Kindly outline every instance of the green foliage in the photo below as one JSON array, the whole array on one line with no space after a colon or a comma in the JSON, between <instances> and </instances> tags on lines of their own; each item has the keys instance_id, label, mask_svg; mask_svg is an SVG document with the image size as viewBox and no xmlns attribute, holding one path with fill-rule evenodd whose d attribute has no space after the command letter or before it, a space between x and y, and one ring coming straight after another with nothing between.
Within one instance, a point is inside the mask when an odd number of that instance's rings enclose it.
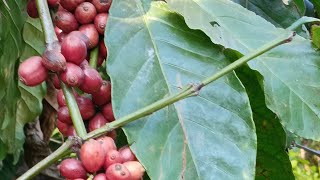
<instances>
[{"instance_id":1,"label":"green foliage","mask_svg":"<svg viewBox=\"0 0 320 180\"><path fill-rule=\"evenodd\" d=\"M320 47L320 26L316 25L313 25L311 29L312 39L313 44L319 49Z\"/></svg>"},{"instance_id":2,"label":"green foliage","mask_svg":"<svg viewBox=\"0 0 320 180\"><path fill-rule=\"evenodd\" d=\"M320 12L320 1L316 0L311 0L311 1L313 4L314 8L317 13L317 14L319 18Z\"/></svg>"},{"instance_id":3,"label":"green foliage","mask_svg":"<svg viewBox=\"0 0 320 180\"><path fill-rule=\"evenodd\" d=\"M320 179L320 175L319 174L320 170L318 166L315 165L310 163L311 162L301 157L299 148L294 150L290 150L289 152L290 160L291 158L292 169L296 179L299 180L318 180Z\"/></svg>"},{"instance_id":4,"label":"green foliage","mask_svg":"<svg viewBox=\"0 0 320 180\"><path fill-rule=\"evenodd\" d=\"M22 30L25 20L26 15L22 10L26 5L25 1L17 1L13 0L11 1L3 1L0 5L0 23L1 28L0 32L0 60L1 64L0 69L0 81L2 84L0 87L0 104L5 105L0 110L0 125L1 129L0 134L0 140L2 145L0 156L1 154L0 160L4 159L7 152L15 155L15 161L17 161L17 158L20 153L22 144L20 144L20 147L17 147L16 140L15 128L16 124L16 116L17 102L20 96L18 85L16 69L16 63L21 55L23 50Z\"/></svg>"},{"instance_id":5,"label":"green foliage","mask_svg":"<svg viewBox=\"0 0 320 180\"><path fill-rule=\"evenodd\" d=\"M294 133L302 137L318 140L320 139L320 121L318 115L320 112L320 107L316 105L320 103L320 96L316 96L320 90L320 74L318 70L318 60L319 53L314 51L311 45L311 41L298 36L296 36L291 43L281 46L248 63L250 68L258 71L263 77L262 83L266 99L267 107L273 111L280 119L285 128ZM212 42L223 45L226 48L230 48L239 52L245 54L275 38L286 30L277 28L267 21L251 12L232 2L223 3L219 1L201 0L203 1L185 0L168 0L169 6L184 16L189 27L202 30L211 38ZM303 53L303 58L300 57Z\"/></svg>"},{"instance_id":6,"label":"green foliage","mask_svg":"<svg viewBox=\"0 0 320 180\"><path fill-rule=\"evenodd\" d=\"M258 143L256 165L256 175L255 179L259 180L262 179L294 179L288 155L285 150L286 146L286 134L281 125L277 116L267 108L264 100L265 98L257 77L257 73L251 70L247 67L243 67L236 71L241 81L244 85L249 96L250 102L252 108L254 121L256 126L256 130Z\"/></svg>"},{"instance_id":7,"label":"green foliage","mask_svg":"<svg viewBox=\"0 0 320 180\"><path fill-rule=\"evenodd\" d=\"M0 158L1 161L7 154L14 154L14 163L16 163L20 154L23 149L24 137L23 127L25 123L32 121L42 112L42 99L45 93L45 85L31 88L18 83L17 70L19 63L23 59L42 52L44 45L41 31L33 31L33 24L30 28L29 24L32 23L40 25L39 22L34 22L30 20L26 23L25 22L27 16L25 12L26 2L21 0L17 0L13 1L3 1L0 5L0 23L1 28L0 49L1 53L0 80L2 84L0 87L0 103L6 106L0 109L0 124L1 128L0 135L1 139ZM25 43L27 38L33 38L32 41Z\"/></svg>"},{"instance_id":8,"label":"green foliage","mask_svg":"<svg viewBox=\"0 0 320 180\"><path fill-rule=\"evenodd\" d=\"M254 12L258 15L262 17L276 26L285 28L289 26L293 23L300 18L300 16L304 14L304 4L303 0L296 0L295 2L291 1L287 2L290 3L287 5L283 3L283 0L232 0L232 1L241 5L249 10ZM299 9L298 11L297 7L298 5ZM299 11L299 10L303 12L299 12Z\"/></svg>"},{"instance_id":9,"label":"green foliage","mask_svg":"<svg viewBox=\"0 0 320 180\"><path fill-rule=\"evenodd\" d=\"M128 137L128 141L139 160L146 168L151 179L210 179L214 178L231 179L239 178L250 179L254 177L256 146L256 137L249 102L243 87L235 74L229 74L223 78L203 88L198 96L186 99L179 102L125 127L124 131ZM106 37L106 44L108 44L108 71L112 81L113 95L113 107L116 117L121 117L168 95L179 91L181 87L192 83L196 83L208 76L218 71L229 63L218 46L213 45L205 35L199 31L190 30L186 25L181 17L169 10L164 2L155 2L151 3L143 1L121 0L123 1L114 1L109 16Z\"/></svg>"}]
</instances>

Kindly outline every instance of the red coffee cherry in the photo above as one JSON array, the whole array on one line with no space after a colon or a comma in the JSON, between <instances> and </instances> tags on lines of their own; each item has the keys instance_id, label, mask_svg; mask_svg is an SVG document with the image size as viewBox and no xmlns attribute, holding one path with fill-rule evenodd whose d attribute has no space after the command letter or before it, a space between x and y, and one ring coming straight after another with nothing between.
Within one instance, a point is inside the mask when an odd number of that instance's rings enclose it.
<instances>
[{"instance_id":1,"label":"red coffee cherry","mask_svg":"<svg viewBox=\"0 0 320 180\"><path fill-rule=\"evenodd\" d=\"M120 153L118 151L114 150L109 150L106 154L105 162L104 164L104 168L106 169L113 164L118 163L122 163L122 159Z\"/></svg>"},{"instance_id":2,"label":"red coffee cherry","mask_svg":"<svg viewBox=\"0 0 320 180\"><path fill-rule=\"evenodd\" d=\"M107 178L105 174L106 173L101 173L97 174L96 176L94 176L93 180L107 180Z\"/></svg>"},{"instance_id":3,"label":"red coffee cherry","mask_svg":"<svg viewBox=\"0 0 320 180\"><path fill-rule=\"evenodd\" d=\"M57 116L60 121L67 124L72 124L72 120L67 106L62 106L64 107L61 107L58 109Z\"/></svg>"},{"instance_id":4,"label":"red coffee cherry","mask_svg":"<svg viewBox=\"0 0 320 180\"><path fill-rule=\"evenodd\" d=\"M63 93L62 89L61 89L57 91L57 102L59 106L60 107L67 106L67 104Z\"/></svg>"},{"instance_id":5,"label":"red coffee cherry","mask_svg":"<svg viewBox=\"0 0 320 180\"><path fill-rule=\"evenodd\" d=\"M30 17L34 18L38 18L39 16L37 9L36 2L35 0L29 0L27 4L27 12Z\"/></svg>"},{"instance_id":6,"label":"red coffee cherry","mask_svg":"<svg viewBox=\"0 0 320 180\"><path fill-rule=\"evenodd\" d=\"M28 86L35 86L40 84L45 81L45 80L48 76L48 70L43 66L42 62L42 58L38 56L33 56L23 61L19 66L18 72L20 81L24 84Z\"/></svg>"},{"instance_id":7,"label":"red coffee cherry","mask_svg":"<svg viewBox=\"0 0 320 180\"><path fill-rule=\"evenodd\" d=\"M116 150L117 148L114 141L111 137L105 136L98 138L97 140L101 145L105 153L106 153L111 150Z\"/></svg>"},{"instance_id":8,"label":"red coffee cherry","mask_svg":"<svg viewBox=\"0 0 320 180\"><path fill-rule=\"evenodd\" d=\"M83 69L88 68L86 67L90 67L89 62L86 60L84 60L79 66Z\"/></svg>"},{"instance_id":9,"label":"red coffee cherry","mask_svg":"<svg viewBox=\"0 0 320 180\"><path fill-rule=\"evenodd\" d=\"M106 173L107 179L114 180L131 180L131 175L129 171L123 164L117 163L115 164L113 164L107 168Z\"/></svg>"},{"instance_id":10,"label":"red coffee cherry","mask_svg":"<svg viewBox=\"0 0 320 180\"><path fill-rule=\"evenodd\" d=\"M129 170L129 171L131 175L131 180L139 180L143 177L145 170L141 164L140 162L136 161L129 161L122 164Z\"/></svg>"},{"instance_id":11,"label":"red coffee cherry","mask_svg":"<svg viewBox=\"0 0 320 180\"><path fill-rule=\"evenodd\" d=\"M56 89L61 89L60 81L57 75L58 74L54 74L53 79L53 84Z\"/></svg>"},{"instance_id":12,"label":"red coffee cherry","mask_svg":"<svg viewBox=\"0 0 320 180\"><path fill-rule=\"evenodd\" d=\"M90 41L88 37L83 33L79 31L73 31L71 32L67 35L74 36L75 36L82 40L86 45L87 47L88 48L90 44Z\"/></svg>"},{"instance_id":13,"label":"red coffee cherry","mask_svg":"<svg viewBox=\"0 0 320 180\"><path fill-rule=\"evenodd\" d=\"M102 86L101 86L99 91L97 93L93 93L92 95L92 99L94 103L95 104L101 106L107 103L111 102L111 85L110 81L103 81Z\"/></svg>"},{"instance_id":14,"label":"red coffee cherry","mask_svg":"<svg viewBox=\"0 0 320 180\"><path fill-rule=\"evenodd\" d=\"M84 120L88 120L94 116L96 112L95 107L92 101L89 97L80 96L76 98L79 110L81 115L83 119Z\"/></svg>"},{"instance_id":15,"label":"red coffee cherry","mask_svg":"<svg viewBox=\"0 0 320 180\"><path fill-rule=\"evenodd\" d=\"M108 17L108 14L106 13L101 13L99 14L95 17L94 22L95 27L100 34L104 35L106 25Z\"/></svg>"},{"instance_id":16,"label":"red coffee cherry","mask_svg":"<svg viewBox=\"0 0 320 180\"><path fill-rule=\"evenodd\" d=\"M64 38L61 44L61 51L64 56L65 57L67 62L69 62L73 63L77 65L80 65L86 57L87 53L87 50L86 45L81 39L76 36L72 35L68 35L68 36Z\"/></svg>"},{"instance_id":17,"label":"red coffee cherry","mask_svg":"<svg viewBox=\"0 0 320 180\"><path fill-rule=\"evenodd\" d=\"M99 41L99 34L94 25L95 24L87 24L83 25L79 27L79 31L86 35L89 39L90 43L88 49L91 49L97 46Z\"/></svg>"},{"instance_id":18,"label":"red coffee cherry","mask_svg":"<svg viewBox=\"0 0 320 180\"><path fill-rule=\"evenodd\" d=\"M105 105L104 105L102 109L102 113L104 117L105 117L107 121L111 122L115 120L115 119L112 108L112 104L110 103Z\"/></svg>"},{"instance_id":19,"label":"red coffee cherry","mask_svg":"<svg viewBox=\"0 0 320 180\"><path fill-rule=\"evenodd\" d=\"M67 67L65 71L61 73L60 72L60 77L63 82L68 85L73 87L77 87L80 86L83 81L84 77L84 73L82 69L79 66L72 63L67 63Z\"/></svg>"},{"instance_id":20,"label":"red coffee cherry","mask_svg":"<svg viewBox=\"0 0 320 180\"><path fill-rule=\"evenodd\" d=\"M89 132L93 131L94 130L99 128L104 125L108 122L101 113L97 113L92 119L90 119L88 127L89 127Z\"/></svg>"},{"instance_id":21,"label":"red coffee cherry","mask_svg":"<svg viewBox=\"0 0 320 180\"><path fill-rule=\"evenodd\" d=\"M94 5L89 2L83 2L76 8L75 13L75 17L80 24L87 24L92 22L97 14L96 10L94 6Z\"/></svg>"},{"instance_id":22,"label":"red coffee cherry","mask_svg":"<svg viewBox=\"0 0 320 180\"><path fill-rule=\"evenodd\" d=\"M100 55L105 58L107 57L107 49L103 40L100 40L99 43L99 55Z\"/></svg>"},{"instance_id":23,"label":"red coffee cherry","mask_svg":"<svg viewBox=\"0 0 320 180\"><path fill-rule=\"evenodd\" d=\"M103 167L105 159L105 153L100 143L97 141L93 139L90 139L83 144L80 150L80 157L82 162L84 166L87 171L92 173L96 172Z\"/></svg>"},{"instance_id":24,"label":"red coffee cherry","mask_svg":"<svg viewBox=\"0 0 320 180\"><path fill-rule=\"evenodd\" d=\"M98 13L108 12L110 8L112 1L113 0L92 0L92 4L95 6Z\"/></svg>"},{"instance_id":25,"label":"red coffee cherry","mask_svg":"<svg viewBox=\"0 0 320 180\"><path fill-rule=\"evenodd\" d=\"M78 5L85 1L86 0L60 0L60 3L63 8L71 12L75 10Z\"/></svg>"},{"instance_id":26,"label":"red coffee cherry","mask_svg":"<svg viewBox=\"0 0 320 180\"><path fill-rule=\"evenodd\" d=\"M57 91L57 100L58 104L60 107L67 106L67 105L64 94L62 90L63 89L61 89ZM73 91L73 95L76 97L80 97L79 96L76 91Z\"/></svg>"},{"instance_id":27,"label":"red coffee cherry","mask_svg":"<svg viewBox=\"0 0 320 180\"><path fill-rule=\"evenodd\" d=\"M83 69L84 74L84 78L83 83L79 86L80 90L89 94L93 94L99 91L102 85L103 81L98 71L97 70L90 67L87 67Z\"/></svg>"},{"instance_id":28,"label":"red coffee cherry","mask_svg":"<svg viewBox=\"0 0 320 180\"><path fill-rule=\"evenodd\" d=\"M70 125L62 122L58 119L57 118L56 125L56 126L61 133L62 134L65 136L68 136L68 132Z\"/></svg>"},{"instance_id":29,"label":"red coffee cherry","mask_svg":"<svg viewBox=\"0 0 320 180\"><path fill-rule=\"evenodd\" d=\"M59 171L62 176L69 179L84 178L86 178L86 171L83 166L83 164L79 160L71 158L69 158L64 160L58 165L58 167Z\"/></svg>"},{"instance_id":30,"label":"red coffee cherry","mask_svg":"<svg viewBox=\"0 0 320 180\"><path fill-rule=\"evenodd\" d=\"M79 26L77 21L72 13L65 11L59 11L55 14L54 19L54 21L55 25L63 31L63 32L68 33L77 29L78 29L78 25Z\"/></svg>"},{"instance_id":31,"label":"red coffee cherry","mask_svg":"<svg viewBox=\"0 0 320 180\"><path fill-rule=\"evenodd\" d=\"M77 134L75 129L73 125L70 125L67 133L67 136L76 136Z\"/></svg>"},{"instance_id":32,"label":"red coffee cherry","mask_svg":"<svg viewBox=\"0 0 320 180\"><path fill-rule=\"evenodd\" d=\"M119 149L119 152L121 155L123 162L133 161L137 160L135 156L131 150L129 146L123 146L123 147Z\"/></svg>"}]
</instances>

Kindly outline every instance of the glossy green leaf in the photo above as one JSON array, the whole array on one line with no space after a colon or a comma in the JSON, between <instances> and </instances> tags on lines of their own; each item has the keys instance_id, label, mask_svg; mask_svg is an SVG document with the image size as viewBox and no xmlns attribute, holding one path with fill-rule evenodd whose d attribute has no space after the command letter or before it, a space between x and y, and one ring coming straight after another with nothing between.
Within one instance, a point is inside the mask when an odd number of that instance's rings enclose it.
<instances>
[{"instance_id":1,"label":"glossy green leaf","mask_svg":"<svg viewBox=\"0 0 320 180\"><path fill-rule=\"evenodd\" d=\"M22 30L25 20L26 14L24 10L21 10L26 6L26 2L22 0L4 0L0 2L0 53L1 51L0 58L1 65L0 68L0 80L1 84L0 89L0 102L1 106L0 111L0 138L1 144L6 146L0 149L3 150L1 158L5 158L4 154L9 153L14 153L16 156L20 153L15 145L15 134L17 101L19 100L20 95L18 87L18 80L16 70L16 65L20 56L21 56L24 45L22 37ZM22 143L19 149L21 150Z\"/></svg>"},{"instance_id":2,"label":"glossy green leaf","mask_svg":"<svg viewBox=\"0 0 320 180\"><path fill-rule=\"evenodd\" d=\"M280 119L285 128L294 133L302 137L316 140L320 140L320 121L319 117L320 109L320 96L318 96L320 89L319 53L314 50L311 45L311 41L296 36L292 42L281 46L248 63L251 68L258 71L263 77L262 82L268 108L272 110ZM285 30L276 27L264 19L258 16L237 4L230 1L190 0L166 0L171 8L183 15L189 27L193 29L200 29L208 35L214 43L223 45L226 48L230 48L244 54L250 52L275 38Z\"/></svg>"},{"instance_id":3,"label":"glossy green leaf","mask_svg":"<svg viewBox=\"0 0 320 180\"><path fill-rule=\"evenodd\" d=\"M262 17L273 24L278 27L283 27L285 28L289 26L303 15L304 15L304 11L300 14L297 8L297 7L301 7L296 5L293 1L289 1L288 4L283 3L283 0L231 0L236 3L237 3L251 11L255 12L258 15ZM303 0L302 1L302 5L301 2L296 2L298 3L304 7L304 3Z\"/></svg>"},{"instance_id":4,"label":"glossy green leaf","mask_svg":"<svg viewBox=\"0 0 320 180\"><path fill-rule=\"evenodd\" d=\"M125 126L124 130L132 149L141 163L146 167L147 172L151 179L249 179L253 179L254 174L256 151L256 137L249 102L244 89L235 74L231 73L223 78L203 88L198 96L192 97L178 102L135 122ZM138 0L115 0L110 11L106 36L106 42L108 49L108 64L107 69L112 81L112 93L114 114L118 118L148 105L170 94L174 94L190 83L197 83L206 77L218 71L229 63L222 53L220 47L213 45L207 37L200 31L190 30L184 22L182 17L170 11L165 2L153 2Z\"/></svg>"},{"instance_id":5,"label":"glossy green leaf","mask_svg":"<svg viewBox=\"0 0 320 180\"><path fill-rule=\"evenodd\" d=\"M16 147L22 148L21 146L24 142L25 135L23 129L24 125L29 122L34 121L37 117L42 111L42 99L44 98L46 91L46 87L45 83L35 87L30 87L26 86L19 82L19 86L18 87L21 94L21 98L17 101L16 122L17 122L15 130L16 130ZM29 18L26 22L24 26L23 33L23 38L25 42L25 47L23 52L19 60L22 61L29 57L41 54L44 50L45 46L43 34L41 28L40 19L33 19Z\"/></svg>"},{"instance_id":6,"label":"glossy green leaf","mask_svg":"<svg viewBox=\"0 0 320 180\"><path fill-rule=\"evenodd\" d=\"M289 180L294 178L291 166L290 160L286 151L286 134L283 128L275 114L266 107L264 99L265 99L264 95L256 75L254 71L250 70L248 67L244 67L237 70L236 72L241 81L244 85L249 96L250 102L252 108L254 121L256 127L258 146L257 150L256 171L256 180L273 179L284 179Z\"/></svg>"},{"instance_id":7,"label":"glossy green leaf","mask_svg":"<svg viewBox=\"0 0 320 180\"><path fill-rule=\"evenodd\" d=\"M1 108L0 113L0 124L2 129L0 132L2 147L0 150L0 159L4 158L6 154L13 154L15 158L14 162L16 162L23 148L24 138L25 138L23 128L25 123L32 121L42 112L42 102L45 92L45 84L35 87L27 87L20 83L18 83L17 70L19 62L33 55L37 55L43 51L44 47L44 43L41 30L41 26L38 20L31 20L25 21L27 16L25 12L26 2L17 0L15 1L4 1L0 2L0 11L1 9L0 24L1 28L0 33L0 49L3 53L1 55L0 80L3 84L0 88L0 100L4 108Z\"/></svg>"}]
</instances>

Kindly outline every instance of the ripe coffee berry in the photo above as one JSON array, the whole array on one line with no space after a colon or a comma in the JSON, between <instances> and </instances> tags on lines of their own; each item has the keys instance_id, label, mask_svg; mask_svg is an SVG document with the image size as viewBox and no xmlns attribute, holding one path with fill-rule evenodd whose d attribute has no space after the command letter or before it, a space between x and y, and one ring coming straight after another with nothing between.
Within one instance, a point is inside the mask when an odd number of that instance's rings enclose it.
<instances>
[{"instance_id":1,"label":"ripe coffee berry","mask_svg":"<svg viewBox=\"0 0 320 180\"><path fill-rule=\"evenodd\" d=\"M119 149L119 152L121 155L123 162L131 161L135 161L137 160L135 156L129 147L130 146L123 146L123 147Z\"/></svg>"},{"instance_id":2,"label":"ripe coffee berry","mask_svg":"<svg viewBox=\"0 0 320 180\"><path fill-rule=\"evenodd\" d=\"M84 166L87 171L93 173L97 171L103 167L105 159L105 153L100 143L97 141L93 139L90 139L83 144L80 150L80 157L82 162Z\"/></svg>"},{"instance_id":3,"label":"ripe coffee berry","mask_svg":"<svg viewBox=\"0 0 320 180\"><path fill-rule=\"evenodd\" d=\"M72 124L72 122L68 107L67 106L63 106L64 107L60 107L58 110L57 114L58 120L64 123L68 124Z\"/></svg>"},{"instance_id":4,"label":"ripe coffee berry","mask_svg":"<svg viewBox=\"0 0 320 180\"><path fill-rule=\"evenodd\" d=\"M86 35L79 31L73 31L71 32L67 35L74 36L75 36L82 40L86 45L87 47L88 48L90 44L90 40L89 39Z\"/></svg>"},{"instance_id":5,"label":"ripe coffee berry","mask_svg":"<svg viewBox=\"0 0 320 180\"><path fill-rule=\"evenodd\" d=\"M111 150L116 150L117 148L114 141L111 137L105 136L98 138L97 140L101 145L105 153L106 153Z\"/></svg>"},{"instance_id":6,"label":"ripe coffee berry","mask_svg":"<svg viewBox=\"0 0 320 180\"><path fill-rule=\"evenodd\" d=\"M105 105L104 105L102 109L102 113L103 115L106 119L106 120L110 122L115 120L115 119L112 108L112 104L110 103Z\"/></svg>"},{"instance_id":7,"label":"ripe coffee berry","mask_svg":"<svg viewBox=\"0 0 320 180\"><path fill-rule=\"evenodd\" d=\"M61 89L57 91L57 100L59 107L66 106L67 106L67 104L63 93L62 89Z\"/></svg>"},{"instance_id":8,"label":"ripe coffee berry","mask_svg":"<svg viewBox=\"0 0 320 180\"><path fill-rule=\"evenodd\" d=\"M108 122L101 113L97 113L92 119L90 119L88 127L89 127L89 132L93 131L94 130L99 128L104 125Z\"/></svg>"},{"instance_id":9,"label":"ripe coffee berry","mask_svg":"<svg viewBox=\"0 0 320 180\"><path fill-rule=\"evenodd\" d=\"M78 23L76 19L72 13L65 11L58 11L54 17L54 21L55 25L63 31L63 32L68 33L77 29L78 29Z\"/></svg>"},{"instance_id":10,"label":"ripe coffee berry","mask_svg":"<svg viewBox=\"0 0 320 180\"><path fill-rule=\"evenodd\" d=\"M73 63L77 65L80 65L86 57L87 53L87 50L86 45L81 39L76 36L72 35L68 35L68 36L64 38L61 44L61 51L65 58L66 58L67 62L69 62Z\"/></svg>"},{"instance_id":11,"label":"ripe coffee berry","mask_svg":"<svg viewBox=\"0 0 320 180\"><path fill-rule=\"evenodd\" d=\"M56 89L61 89L60 81L57 75L55 74L54 73L53 80L53 84Z\"/></svg>"},{"instance_id":12,"label":"ripe coffee berry","mask_svg":"<svg viewBox=\"0 0 320 180\"><path fill-rule=\"evenodd\" d=\"M110 8L112 1L113 0L92 0L92 4L95 6L98 13L108 12Z\"/></svg>"},{"instance_id":13,"label":"ripe coffee berry","mask_svg":"<svg viewBox=\"0 0 320 180\"><path fill-rule=\"evenodd\" d=\"M84 92L91 94L93 94L99 91L102 85L103 81L98 71L97 70L90 67L87 67L83 69L84 74L84 78L83 82L80 86L79 88Z\"/></svg>"},{"instance_id":14,"label":"ripe coffee berry","mask_svg":"<svg viewBox=\"0 0 320 180\"><path fill-rule=\"evenodd\" d=\"M83 2L76 8L75 13L75 17L80 24L87 24L93 21L95 17L97 14L96 10L94 6L94 5L89 2Z\"/></svg>"},{"instance_id":15,"label":"ripe coffee berry","mask_svg":"<svg viewBox=\"0 0 320 180\"><path fill-rule=\"evenodd\" d=\"M88 48L91 49L97 46L99 41L99 34L94 25L95 24L87 24L83 25L79 27L79 31L86 35L89 39L90 43Z\"/></svg>"},{"instance_id":16,"label":"ripe coffee berry","mask_svg":"<svg viewBox=\"0 0 320 180\"><path fill-rule=\"evenodd\" d=\"M95 115L95 109L94 105L89 97L88 97L81 96L76 98L80 113L83 119L83 120L87 120L91 118Z\"/></svg>"},{"instance_id":17,"label":"ripe coffee berry","mask_svg":"<svg viewBox=\"0 0 320 180\"><path fill-rule=\"evenodd\" d=\"M131 180L139 180L143 177L145 170L141 164L140 162L136 161L129 161L122 164L129 170L129 171L131 175Z\"/></svg>"},{"instance_id":18,"label":"ripe coffee berry","mask_svg":"<svg viewBox=\"0 0 320 180\"><path fill-rule=\"evenodd\" d=\"M79 66L83 69L90 67L89 62L86 60L84 60Z\"/></svg>"},{"instance_id":19,"label":"ripe coffee berry","mask_svg":"<svg viewBox=\"0 0 320 180\"><path fill-rule=\"evenodd\" d=\"M71 12L75 10L78 5L85 1L86 0L60 0L60 3L63 8Z\"/></svg>"},{"instance_id":20,"label":"ripe coffee berry","mask_svg":"<svg viewBox=\"0 0 320 180\"><path fill-rule=\"evenodd\" d=\"M27 6L27 12L30 17L34 18L38 18L39 16L37 9L36 2L35 0L29 0Z\"/></svg>"},{"instance_id":21,"label":"ripe coffee berry","mask_svg":"<svg viewBox=\"0 0 320 180\"><path fill-rule=\"evenodd\" d=\"M67 105L64 94L63 93L62 89L59 89L57 92L57 100L59 107L67 106ZM80 97L79 96L76 91L73 91L73 95L76 97Z\"/></svg>"},{"instance_id":22,"label":"ripe coffee berry","mask_svg":"<svg viewBox=\"0 0 320 180\"><path fill-rule=\"evenodd\" d=\"M105 30L106 25L108 17L108 14L106 13L101 13L99 14L95 17L94 22L95 27L99 33L103 35Z\"/></svg>"},{"instance_id":23,"label":"ripe coffee berry","mask_svg":"<svg viewBox=\"0 0 320 180\"><path fill-rule=\"evenodd\" d=\"M18 71L20 81L24 84L28 86L35 86L40 84L43 82L44 82L48 75L48 73L47 69L43 66L42 62L42 58L38 56L32 56L20 64Z\"/></svg>"},{"instance_id":24,"label":"ripe coffee berry","mask_svg":"<svg viewBox=\"0 0 320 180\"><path fill-rule=\"evenodd\" d=\"M111 85L110 81L103 81L103 83L100 89L97 93L92 94L92 99L94 103L95 104L101 106L107 103L111 102Z\"/></svg>"},{"instance_id":25,"label":"ripe coffee berry","mask_svg":"<svg viewBox=\"0 0 320 180\"><path fill-rule=\"evenodd\" d=\"M122 163L122 159L120 153L118 151L114 150L109 150L106 154L105 162L104 164L104 168L106 169L113 164L118 163Z\"/></svg>"},{"instance_id":26,"label":"ripe coffee berry","mask_svg":"<svg viewBox=\"0 0 320 180\"><path fill-rule=\"evenodd\" d=\"M103 40L100 40L99 43L99 55L100 55L104 58L108 57L107 56L107 49Z\"/></svg>"},{"instance_id":27,"label":"ripe coffee berry","mask_svg":"<svg viewBox=\"0 0 320 180\"><path fill-rule=\"evenodd\" d=\"M65 136L68 136L68 132L70 125L67 124L62 122L58 119L57 118L56 125L56 126L61 133L62 134Z\"/></svg>"},{"instance_id":28,"label":"ripe coffee berry","mask_svg":"<svg viewBox=\"0 0 320 180\"><path fill-rule=\"evenodd\" d=\"M57 35L59 42L62 42L63 40L67 35L67 33L62 32Z\"/></svg>"},{"instance_id":29,"label":"ripe coffee berry","mask_svg":"<svg viewBox=\"0 0 320 180\"><path fill-rule=\"evenodd\" d=\"M105 174L106 173L101 173L97 174L96 176L94 176L93 180L107 180L107 178Z\"/></svg>"},{"instance_id":30,"label":"ripe coffee berry","mask_svg":"<svg viewBox=\"0 0 320 180\"><path fill-rule=\"evenodd\" d=\"M76 136L77 134L75 129L73 125L70 125L67 133L67 136Z\"/></svg>"},{"instance_id":31,"label":"ripe coffee berry","mask_svg":"<svg viewBox=\"0 0 320 180\"><path fill-rule=\"evenodd\" d=\"M77 87L80 86L83 81L84 77L84 73L82 69L79 66L72 63L67 63L67 67L65 71L60 74L60 77L63 82L68 85L73 87Z\"/></svg>"},{"instance_id":32,"label":"ripe coffee berry","mask_svg":"<svg viewBox=\"0 0 320 180\"><path fill-rule=\"evenodd\" d=\"M81 161L72 158L68 158L68 159L63 160L58 167L59 170L61 175L66 178L71 179L82 178L86 178L86 170L85 170Z\"/></svg>"},{"instance_id":33,"label":"ripe coffee berry","mask_svg":"<svg viewBox=\"0 0 320 180\"><path fill-rule=\"evenodd\" d=\"M118 163L110 165L107 169L106 172L107 179L114 180L129 180L131 179L131 175L129 171L123 164Z\"/></svg>"}]
</instances>

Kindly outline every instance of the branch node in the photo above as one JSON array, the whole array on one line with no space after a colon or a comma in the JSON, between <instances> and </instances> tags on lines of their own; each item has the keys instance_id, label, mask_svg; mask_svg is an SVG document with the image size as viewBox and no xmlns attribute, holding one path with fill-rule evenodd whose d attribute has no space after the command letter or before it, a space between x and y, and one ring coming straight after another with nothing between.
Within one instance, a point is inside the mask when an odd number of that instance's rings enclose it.
<instances>
[{"instance_id":1,"label":"branch node","mask_svg":"<svg viewBox=\"0 0 320 180\"><path fill-rule=\"evenodd\" d=\"M296 32L294 30L291 35L286 39L284 43L290 43L292 41L294 36L296 36Z\"/></svg>"},{"instance_id":2,"label":"branch node","mask_svg":"<svg viewBox=\"0 0 320 180\"><path fill-rule=\"evenodd\" d=\"M193 88L192 93L193 96L195 96L199 95L200 90L205 86L203 83L194 83L196 84L191 84L192 88Z\"/></svg>"},{"instance_id":3,"label":"branch node","mask_svg":"<svg viewBox=\"0 0 320 180\"><path fill-rule=\"evenodd\" d=\"M72 142L72 146L71 148L73 152L78 152L80 149L82 145L83 140L78 136L69 136L68 139L70 139Z\"/></svg>"}]
</instances>

